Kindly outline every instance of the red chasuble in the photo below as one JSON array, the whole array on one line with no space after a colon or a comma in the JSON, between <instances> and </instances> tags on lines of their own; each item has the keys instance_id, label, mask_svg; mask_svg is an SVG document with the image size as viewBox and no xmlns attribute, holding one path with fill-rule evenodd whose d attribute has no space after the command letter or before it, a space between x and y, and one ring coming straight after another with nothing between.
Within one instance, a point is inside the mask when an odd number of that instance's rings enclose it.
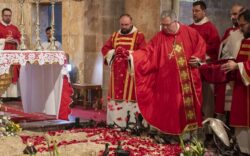
<instances>
[{"instance_id":1,"label":"red chasuble","mask_svg":"<svg viewBox=\"0 0 250 156\"><path fill-rule=\"evenodd\" d=\"M237 69L237 74L234 86L232 104L231 109L230 124L235 127L246 127L250 128L250 85L246 86L242 81L242 77L244 77L249 83L250 81L250 41L249 39L247 40L243 40L241 46L241 47L236 60L238 63L243 62L244 68L242 73L240 73Z\"/></svg>"},{"instance_id":2,"label":"red chasuble","mask_svg":"<svg viewBox=\"0 0 250 156\"><path fill-rule=\"evenodd\" d=\"M202 93L202 87L200 78L200 74L197 68L192 68L187 64L191 56L195 56L203 60L205 56L206 45L204 41L197 31L187 26L180 24L180 27L178 31L175 35L167 34L162 31L156 34L147 46L141 50L135 51L133 55L135 67L136 91L139 108L144 118L150 124L165 133L174 134L180 134L186 131L196 129L201 125L202 117L201 113Z\"/></svg>"},{"instance_id":3,"label":"red chasuble","mask_svg":"<svg viewBox=\"0 0 250 156\"><path fill-rule=\"evenodd\" d=\"M21 36L19 31L17 27L11 24L6 26L4 25L0 22L0 38L6 38L10 36L14 38L16 40L17 40L18 43L20 43L20 36ZM17 44L5 43L5 47L4 50L17 50Z\"/></svg>"},{"instance_id":4,"label":"red chasuble","mask_svg":"<svg viewBox=\"0 0 250 156\"><path fill-rule=\"evenodd\" d=\"M211 59L212 61L217 60L218 56L219 49L220 45L220 38L217 30L215 26L209 21L205 23L200 25L191 24L190 26L199 32L200 35L202 36L206 43L206 55L208 55Z\"/></svg>"},{"instance_id":5,"label":"red chasuble","mask_svg":"<svg viewBox=\"0 0 250 156\"><path fill-rule=\"evenodd\" d=\"M17 50L17 47L20 42L20 36L21 36L19 31L17 27L11 24L6 26L7 25L3 25L0 21L0 38L6 38L10 36L18 42L14 44L15 43L5 43L4 51L5 50ZM19 75L20 66L19 65L15 65L14 67L13 65L13 71L12 71L13 73L12 82L15 83L18 81Z\"/></svg>"},{"instance_id":6,"label":"red chasuble","mask_svg":"<svg viewBox=\"0 0 250 156\"><path fill-rule=\"evenodd\" d=\"M114 100L123 101L136 101L135 92L135 86L134 75L131 75L129 69L129 64L128 60L124 60L120 61L114 58L111 66L109 94L109 97ZM127 50L137 50L141 48L145 45L145 40L144 35L136 30L132 33L130 33L126 35L124 35L118 32L113 33L111 37L106 43L102 49L102 53L104 57L107 55L110 50L115 49L115 50L119 47L121 47ZM112 57L115 57L115 53L114 56Z\"/></svg>"}]
</instances>

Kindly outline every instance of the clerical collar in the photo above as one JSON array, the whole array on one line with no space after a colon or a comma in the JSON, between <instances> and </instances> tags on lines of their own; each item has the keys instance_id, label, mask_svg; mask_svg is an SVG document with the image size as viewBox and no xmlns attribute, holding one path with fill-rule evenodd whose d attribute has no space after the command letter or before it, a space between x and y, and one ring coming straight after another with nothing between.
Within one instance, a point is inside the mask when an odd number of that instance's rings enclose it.
<instances>
[{"instance_id":1,"label":"clerical collar","mask_svg":"<svg viewBox=\"0 0 250 156\"><path fill-rule=\"evenodd\" d=\"M132 29L128 34L125 35L127 35L131 34L138 30L134 25ZM118 33L124 35L126 34L122 34L121 31L122 30L119 30Z\"/></svg>"},{"instance_id":2,"label":"clerical collar","mask_svg":"<svg viewBox=\"0 0 250 156\"><path fill-rule=\"evenodd\" d=\"M206 23L210 20L206 17L205 16L202 20L196 23L193 24L197 25L201 25Z\"/></svg>"},{"instance_id":3,"label":"clerical collar","mask_svg":"<svg viewBox=\"0 0 250 156\"><path fill-rule=\"evenodd\" d=\"M0 22L5 26L7 26L11 25L11 23L7 24L3 21Z\"/></svg>"}]
</instances>

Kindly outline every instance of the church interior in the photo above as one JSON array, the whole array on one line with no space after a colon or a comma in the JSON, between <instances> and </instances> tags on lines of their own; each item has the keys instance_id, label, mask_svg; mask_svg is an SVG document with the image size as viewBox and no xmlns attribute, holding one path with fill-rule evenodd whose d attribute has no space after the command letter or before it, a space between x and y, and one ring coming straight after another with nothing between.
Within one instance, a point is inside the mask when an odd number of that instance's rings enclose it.
<instances>
[{"instance_id":1,"label":"church interior","mask_svg":"<svg viewBox=\"0 0 250 156\"><path fill-rule=\"evenodd\" d=\"M250 155L246 154L241 153L233 135L230 130L226 130L231 145L225 145L226 139L215 136L213 126L217 121L212 119L198 132L172 136L153 128L143 123L137 123L137 118L135 124L128 124L125 128L115 124L111 125L106 125L107 111L109 104L110 66L106 65L101 51L103 46L113 33L120 29L119 21L121 15L128 14L132 16L134 26L144 34L146 43L150 41L161 28L161 11L166 10L174 10L180 23L187 25L193 24L192 5L196 0L0 0L0 9L9 8L12 12L11 24L16 25L20 32L20 44L17 49L0 50L0 91L2 95L0 107L0 156L34 155L39 156L106 156L110 155L125 156L179 156L194 156L209 155L213 156L228 155ZM230 8L236 3L248 8L250 0L203 0L206 4L206 15L216 27L221 38L227 28L231 27ZM4 94L12 85L15 66L19 66L19 79L17 83L17 96L13 97ZM42 42L49 42L49 49L41 49ZM46 35L49 26L52 34L50 42ZM196 138L190 141L192 135L197 135L201 140ZM61 43L61 48L56 47L56 42ZM1 26L0 28L0 41L1 37ZM249 124L248 131L250 137Z\"/></svg>"}]
</instances>

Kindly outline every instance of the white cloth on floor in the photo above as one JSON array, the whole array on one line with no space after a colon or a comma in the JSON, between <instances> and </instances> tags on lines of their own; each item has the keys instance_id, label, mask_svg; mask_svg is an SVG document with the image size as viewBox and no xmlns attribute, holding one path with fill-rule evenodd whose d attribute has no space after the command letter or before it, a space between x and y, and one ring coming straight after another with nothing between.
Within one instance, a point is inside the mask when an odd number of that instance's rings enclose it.
<instances>
[{"instance_id":1,"label":"white cloth on floor","mask_svg":"<svg viewBox=\"0 0 250 156\"><path fill-rule=\"evenodd\" d=\"M243 153L250 154L250 128L245 128L247 127L241 128L236 127L235 129L235 133L237 141L238 144L241 152Z\"/></svg>"},{"instance_id":2,"label":"white cloth on floor","mask_svg":"<svg viewBox=\"0 0 250 156\"><path fill-rule=\"evenodd\" d=\"M118 102L111 100L112 101L108 101L107 106L107 124L114 124L114 121L118 126L122 127L126 127L127 112L130 111L130 118L129 122L131 122L135 123L135 114L138 113L139 113L138 104L133 102L128 102L124 101L122 102Z\"/></svg>"}]
</instances>

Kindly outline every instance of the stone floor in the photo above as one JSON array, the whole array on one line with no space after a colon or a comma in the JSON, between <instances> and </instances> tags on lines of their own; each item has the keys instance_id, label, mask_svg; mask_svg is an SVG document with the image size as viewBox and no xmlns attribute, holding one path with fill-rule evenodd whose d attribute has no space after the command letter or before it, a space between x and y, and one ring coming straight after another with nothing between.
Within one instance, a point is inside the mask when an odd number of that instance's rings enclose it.
<instances>
[{"instance_id":1,"label":"stone floor","mask_svg":"<svg viewBox=\"0 0 250 156\"><path fill-rule=\"evenodd\" d=\"M24 122L20 123L20 125L24 131L25 130L40 132L51 131L58 130L62 130L74 128L85 127L90 127L94 125L96 126L97 122L88 119L81 116L76 117L74 113L74 115L71 116L69 121L61 120L48 120L32 122ZM218 153L214 144L212 138L210 138L204 137L208 139L209 140L204 139L204 143L207 148L210 151L205 155L208 156L221 156ZM99 112L97 115L93 114L89 115L89 117L97 116L93 119L102 119L103 114ZM13 104L13 107L22 109L19 102L19 104ZM81 111L76 110L77 113L76 114L86 114ZM80 107L75 107L75 109L80 109ZM239 155L239 153L234 156ZM80 117L81 119L77 118ZM100 124L103 125L103 123Z\"/></svg>"},{"instance_id":2,"label":"stone floor","mask_svg":"<svg viewBox=\"0 0 250 156\"><path fill-rule=\"evenodd\" d=\"M69 121L63 120L53 120L53 119L38 121L30 122L25 120L21 120L21 122L19 123L23 130L40 131L50 131L54 130L67 129L72 128L76 126L76 118L78 118L78 126L83 127L84 127L90 124L94 120L98 121L102 121L104 119L105 113L102 111L96 110L98 111L90 110L83 110L83 108L78 106L77 106L73 108L72 109L72 115L70 116ZM7 106L7 107L22 111L22 104L20 99L12 99L6 98L5 97L3 106ZM5 112L6 115L9 112Z\"/></svg>"},{"instance_id":3,"label":"stone floor","mask_svg":"<svg viewBox=\"0 0 250 156\"><path fill-rule=\"evenodd\" d=\"M20 123L20 127L21 126L23 130L40 131L49 131L53 130L66 129L64 128L72 126L74 125L74 121L57 120L45 120L45 121L29 122Z\"/></svg>"}]
</instances>

